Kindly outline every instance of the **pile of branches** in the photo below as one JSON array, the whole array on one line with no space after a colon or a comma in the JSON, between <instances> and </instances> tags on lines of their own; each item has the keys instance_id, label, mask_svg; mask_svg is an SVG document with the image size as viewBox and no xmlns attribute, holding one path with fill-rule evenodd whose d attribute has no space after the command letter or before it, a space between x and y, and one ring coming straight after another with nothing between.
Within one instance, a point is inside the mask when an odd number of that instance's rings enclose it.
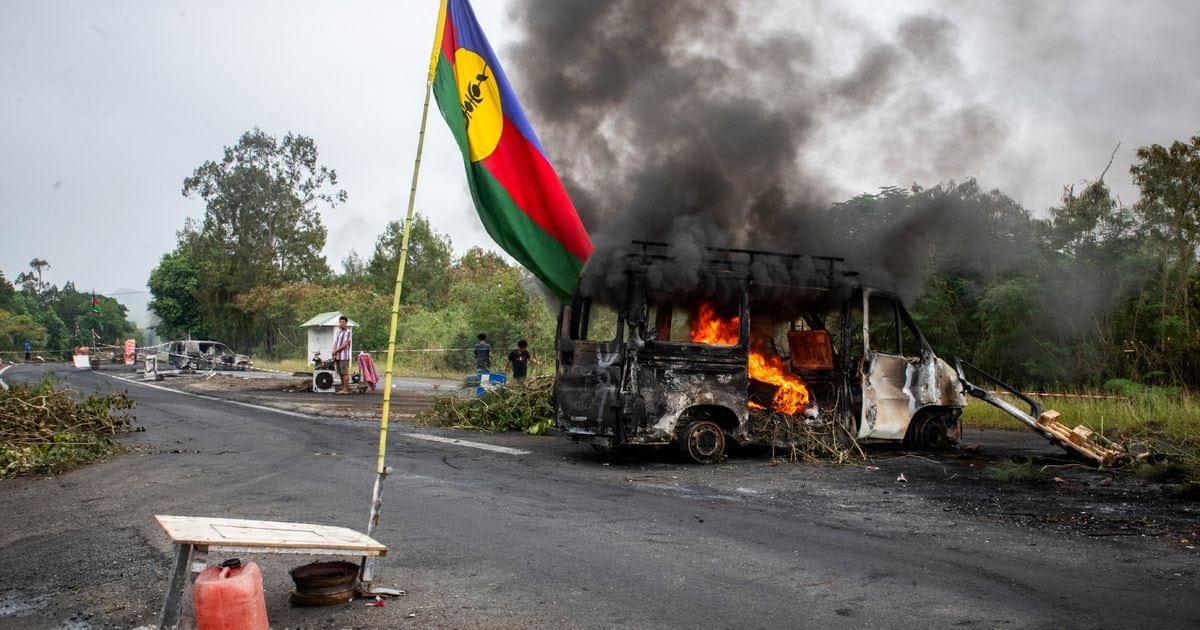
<instances>
[{"instance_id":1,"label":"pile of branches","mask_svg":"<svg viewBox=\"0 0 1200 630\"><path fill-rule=\"evenodd\" d=\"M134 408L135 402L125 393L77 397L73 391L48 380L36 385L14 384L8 389L0 391L0 478L27 474L52 474L107 456L119 450L119 445L112 439L115 434L132 429L134 418L128 411Z\"/></svg>"},{"instance_id":2,"label":"pile of branches","mask_svg":"<svg viewBox=\"0 0 1200 630\"><path fill-rule=\"evenodd\" d=\"M812 424L804 418L767 410L755 410L750 413L750 434L772 445L772 459L785 459L792 462L809 461L829 461L840 464L848 461L868 459L854 437L838 421L828 421Z\"/></svg>"},{"instance_id":3,"label":"pile of branches","mask_svg":"<svg viewBox=\"0 0 1200 630\"><path fill-rule=\"evenodd\" d=\"M551 399L554 380L552 376L529 380L522 385L512 384L487 391L482 397L443 396L436 399L431 409L421 413L418 419L430 424L496 432L520 430L533 434L542 434L554 424L554 412Z\"/></svg>"}]
</instances>

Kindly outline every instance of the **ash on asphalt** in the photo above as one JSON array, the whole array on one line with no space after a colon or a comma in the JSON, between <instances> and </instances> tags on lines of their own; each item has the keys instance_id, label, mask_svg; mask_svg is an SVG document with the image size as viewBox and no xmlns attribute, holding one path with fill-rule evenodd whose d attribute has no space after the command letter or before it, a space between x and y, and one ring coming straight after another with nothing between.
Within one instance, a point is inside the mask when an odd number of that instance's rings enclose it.
<instances>
[{"instance_id":1,"label":"ash on asphalt","mask_svg":"<svg viewBox=\"0 0 1200 630\"><path fill-rule=\"evenodd\" d=\"M670 450L638 451L608 457L559 437L485 433L401 425L431 401L427 392L410 392L393 400L392 453L409 465L388 483L409 488L405 512L390 503L384 534L403 541L402 552L387 560L409 593L394 606L372 610L357 603L316 615L286 607L286 571L291 559L267 558L272 621L282 626L378 626L380 619L422 627L635 627L642 618L603 616L638 605L639 590L621 591L645 564L638 588L659 585L636 609L648 616L663 608L661 597L701 583L661 626L685 624L683 615L721 595L705 577L717 571L722 589L744 587L722 605L760 595L770 611L822 614L810 627L833 626L846 610L862 616L855 625L916 626L906 614L935 615L944 627L956 619L984 625L1055 627L1056 616L1082 615L1078 627L1106 626L1154 612L1166 619L1194 618L1195 604L1178 593L1195 593L1194 550L1200 511L1179 485L1150 483L1122 470L1097 470L1026 431L967 432L961 449L936 454L872 445L867 460L844 464L778 462L762 452L738 452L716 466L692 466ZM346 491L347 481L369 486L370 422L378 421L379 395L341 396L282 391L299 379L240 379L235 375L168 379L158 385L326 418L346 418L338 424L251 412L220 403L146 391L155 411L148 431L129 436L130 455L55 478L8 480L0 505L16 527L0 529L0 627L133 626L155 619L171 554L143 505L168 513L204 514L219 506L252 517L358 525L361 492ZM410 430L530 450L520 457L422 443L401 435ZM878 602L852 590L875 576L874 563L905 577L883 585L898 599ZM987 471L1007 460L1019 460L1043 476L1031 482L996 482ZM1096 575L1079 575L1080 584L1063 582L1073 563L1078 555ZM1012 596L1034 593L1036 585L1049 591L1024 613ZM718 540L700 562L687 554L689 541ZM785 570L799 572L785 598L775 595ZM956 609L924 605L950 594L965 598ZM792 563L787 549L810 548L803 565ZM662 578L699 568L689 579L660 584ZM822 550L836 548L840 555L823 568ZM923 572L927 563L949 573L941 587L937 572ZM576 568L589 559L597 572L583 576ZM272 436L255 450L245 445L262 435ZM749 559L722 550L758 550ZM978 591L956 587L978 578ZM408 611L420 611L419 620L406 623ZM19 565L35 557L37 572ZM614 542L614 532L639 534ZM928 556L908 551L929 544ZM780 562L767 572L758 561ZM1120 603L1110 621L1109 600ZM707 625L732 625L730 616ZM180 489L201 493L196 501Z\"/></svg>"},{"instance_id":2,"label":"ash on asphalt","mask_svg":"<svg viewBox=\"0 0 1200 630\"><path fill-rule=\"evenodd\" d=\"M771 486L791 483L773 472L779 466L806 466L808 474L858 490L873 489L883 495L917 496L941 506L948 521L958 516L981 516L1017 525L1092 537L1148 536L1161 538L1165 544L1190 552L1200 536L1200 506L1193 486L1149 482L1121 469L1100 469L1071 455L1030 431L966 431L959 446L946 452L917 452L890 445L865 445L867 459L836 466L822 462L795 463L783 461L760 449L738 449L718 469L736 471L734 487L722 489L714 478L668 449L637 449L603 453L553 436L529 436L522 433L494 434L443 429L434 432L541 452L554 451L570 462L620 472L630 470L668 476L671 483L711 484L715 492L730 491L734 497L746 495L735 491L741 481ZM175 379L167 384L173 387L318 416L378 421L380 392L343 396L287 391L304 382L303 378L245 379L233 374ZM420 385L393 394L391 418L403 423L431 405L431 395L461 393L458 382L405 378ZM1039 473L1041 478L1029 481L997 481L988 474L998 465L1015 462ZM788 495L788 487L772 488L776 496ZM694 492L704 496L703 487Z\"/></svg>"}]
</instances>

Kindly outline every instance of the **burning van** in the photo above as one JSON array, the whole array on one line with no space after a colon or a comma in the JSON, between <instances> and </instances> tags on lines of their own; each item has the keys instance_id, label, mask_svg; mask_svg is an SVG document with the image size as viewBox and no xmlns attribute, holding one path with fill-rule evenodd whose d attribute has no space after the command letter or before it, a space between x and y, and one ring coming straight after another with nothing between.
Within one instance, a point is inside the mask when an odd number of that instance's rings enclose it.
<instances>
[{"instance_id":1,"label":"burning van","mask_svg":"<svg viewBox=\"0 0 1200 630\"><path fill-rule=\"evenodd\" d=\"M554 392L557 423L564 435L602 447L676 444L692 461L708 464L722 459L727 444L784 444L796 434L779 428L789 426L866 440L905 441L919 448L938 448L958 441L966 396L956 370L935 354L895 294L862 286L839 258L720 248L695 248L685 272L692 276L681 286L679 256L667 244L635 241L634 251L624 258L624 278L601 289L582 289L560 313L556 346L557 379Z\"/></svg>"}]
</instances>

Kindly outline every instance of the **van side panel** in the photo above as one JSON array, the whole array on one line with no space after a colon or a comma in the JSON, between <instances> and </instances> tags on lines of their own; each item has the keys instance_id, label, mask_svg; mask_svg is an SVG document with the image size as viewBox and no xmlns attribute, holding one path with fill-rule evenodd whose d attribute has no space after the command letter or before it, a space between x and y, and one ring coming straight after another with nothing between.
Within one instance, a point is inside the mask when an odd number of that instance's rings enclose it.
<instances>
[{"instance_id":1,"label":"van side panel","mask_svg":"<svg viewBox=\"0 0 1200 630\"><path fill-rule=\"evenodd\" d=\"M631 392L637 401L626 407L624 439L629 443L644 444L665 444L671 442L686 422L689 409L714 406L728 409L737 420L737 426L724 427L735 437L743 436L747 414L746 395L748 385L745 350L737 347L714 347L691 343L671 344L650 342L639 354L636 392Z\"/></svg>"},{"instance_id":2,"label":"van side panel","mask_svg":"<svg viewBox=\"0 0 1200 630\"><path fill-rule=\"evenodd\" d=\"M559 353L555 389L558 426L568 434L602 436L611 437L617 434L617 413L620 403L618 395L622 366L620 344L616 342L598 342L572 341L569 348L560 348Z\"/></svg>"}]
</instances>

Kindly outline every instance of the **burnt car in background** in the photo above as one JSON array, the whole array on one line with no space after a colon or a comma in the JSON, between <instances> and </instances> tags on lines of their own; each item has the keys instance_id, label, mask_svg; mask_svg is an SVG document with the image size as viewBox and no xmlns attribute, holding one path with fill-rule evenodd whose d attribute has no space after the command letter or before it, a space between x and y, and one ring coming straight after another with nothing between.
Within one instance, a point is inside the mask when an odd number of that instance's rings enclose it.
<instances>
[{"instance_id":1,"label":"burnt car in background","mask_svg":"<svg viewBox=\"0 0 1200 630\"><path fill-rule=\"evenodd\" d=\"M182 340L169 342L166 347L166 354L165 361L174 368L183 370L187 369L200 370L245 370L253 366L250 356L237 353L221 342L201 340Z\"/></svg>"},{"instance_id":2,"label":"burnt car in background","mask_svg":"<svg viewBox=\"0 0 1200 630\"><path fill-rule=\"evenodd\" d=\"M778 431L781 416L798 425L862 440L906 441L916 447L934 449L956 442L961 434L961 414L966 405L965 390L956 370L936 355L895 294L858 284L856 273L843 269L843 259L737 249L705 248L699 263L692 263L695 280L686 291L664 287L663 277L680 277L661 268L677 264L668 244L634 241L635 251L625 257L625 280L613 296L611 287L602 295L577 294L560 312L556 345L555 421L565 437L607 448L638 445L676 445L693 461L708 464L722 459L728 440L741 444L777 444L789 438Z\"/></svg>"}]
</instances>

